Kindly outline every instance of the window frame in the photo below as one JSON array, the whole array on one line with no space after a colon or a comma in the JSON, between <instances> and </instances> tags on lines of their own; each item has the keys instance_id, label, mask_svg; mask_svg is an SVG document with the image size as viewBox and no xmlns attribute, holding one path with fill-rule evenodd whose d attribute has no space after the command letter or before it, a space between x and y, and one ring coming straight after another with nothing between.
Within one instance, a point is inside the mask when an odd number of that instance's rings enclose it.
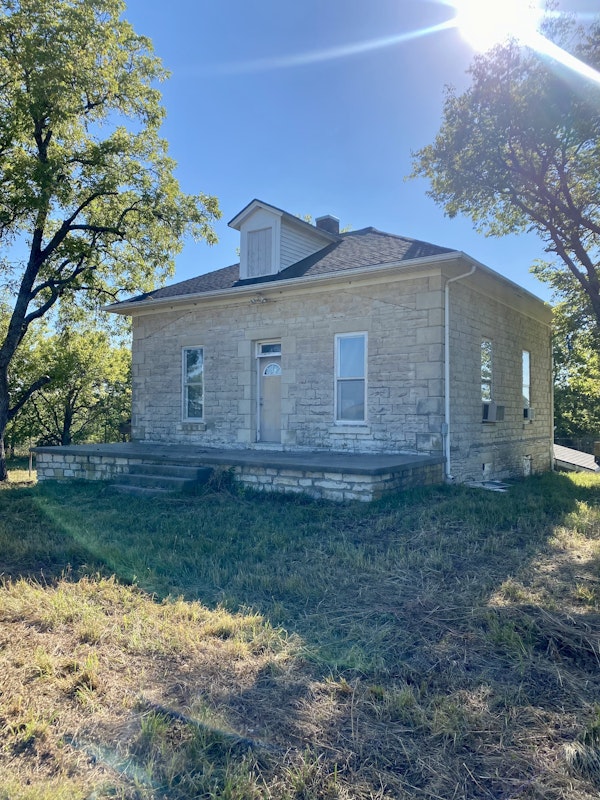
<instances>
[{"instance_id":1,"label":"window frame","mask_svg":"<svg viewBox=\"0 0 600 800\"><path fill-rule=\"evenodd\" d=\"M267 340L256 342L256 358L267 358L280 357L282 354L282 347L280 339L275 339L271 340Z\"/></svg>"},{"instance_id":2,"label":"window frame","mask_svg":"<svg viewBox=\"0 0 600 800\"><path fill-rule=\"evenodd\" d=\"M205 418L205 347L200 346L186 346L182 348L182 420L185 422L204 422ZM202 377L201 381L191 381L187 379L187 353L192 351L201 351L202 355ZM201 401L202 407L202 416L198 417L188 416L188 388L201 383L202 391L202 397Z\"/></svg>"},{"instance_id":3,"label":"window frame","mask_svg":"<svg viewBox=\"0 0 600 800\"><path fill-rule=\"evenodd\" d=\"M493 392L493 340L484 336L480 343L480 383L481 401L484 405L493 402L494 397ZM486 369L484 362L484 346L489 344L489 378L487 374L484 377L484 369ZM488 388L489 397L484 397L484 393L483 388L485 384Z\"/></svg>"},{"instance_id":4,"label":"window frame","mask_svg":"<svg viewBox=\"0 0 600 800\"><path fill-rule=\"evenodd\" d=\"M368 331L351 332L335 334L334 341L334 353L335 357L334 372L334 421L336 425L365 425L368 421L368 407L367 403L368 391ZM344 419L339 416L340 412L338 400L339 392L339 386L340 382L355 381L358 380L363 380L363 417L360 419ZM350 376L340 376L341 356L341 342L346 339L355 338L363 337L364 345L364 351L362 375Z\"/></svg>"},{"instance_id":5,"label":"window frame","mask_svg":"<svg viewBox=\"0 0 600 800\"><path fill-rule=\"evenodd\" d=\"M480 341L480 387L481 419L482 423L495 423L497 419L497 407L494 400L493 371L494 358L493 347L493 340L488 337L482 337ZM484 360L484 348L489 351L489 363L487 366ZM483 389L487 386L487 392Z\"/></svg>"},{"instance_id":6,"label":"window frame","mask_svg":"<svg viewBox=\"0 0 600 800\"><path fill-rule=\"evenodd\" d=\"M529 411L532 407L531 394L531 351L526 349L522 349L522 357L521 361L522 365L522 385L521 389L523 410L523 419L529 419Z\"/></svg>"}]
</instances>

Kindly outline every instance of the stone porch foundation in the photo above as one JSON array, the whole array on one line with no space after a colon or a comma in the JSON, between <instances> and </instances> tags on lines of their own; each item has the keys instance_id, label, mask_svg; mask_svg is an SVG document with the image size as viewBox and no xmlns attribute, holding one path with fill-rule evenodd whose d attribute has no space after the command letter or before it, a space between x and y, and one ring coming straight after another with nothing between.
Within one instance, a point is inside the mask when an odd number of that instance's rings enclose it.
<instances>
[{"instance_id":1,"label":"stone porch foundation","mask_svg":"<svg viewBox=\"0 0 600 800\"><path fill-rule=\"evenodd\" d=\"M383 455L318 452L299 453L257 450L202 450L194 447L124 443L122 444L34 448L38 480L95 480L116 481L120 476L134 471L138 464L193 465L231 471L236 481L251 489L270 492L303 493L315 498L339 501L372 501L390 493L418 486L430 485L443 482L443 458L409 454Z\"/></svg>"}]
</instances>

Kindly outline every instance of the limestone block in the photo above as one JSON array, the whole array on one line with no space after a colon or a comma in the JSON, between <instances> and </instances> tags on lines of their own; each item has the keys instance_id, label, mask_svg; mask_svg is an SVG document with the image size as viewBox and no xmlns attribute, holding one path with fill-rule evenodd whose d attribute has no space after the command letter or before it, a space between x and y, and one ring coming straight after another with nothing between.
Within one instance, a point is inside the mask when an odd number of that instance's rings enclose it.
<instances>
[{"instance_id":1,"label":"limestone block","mask_svg":"<svg viewBox=\"0 0 600 800\"><path fill-rule=\"evenodd\" d=\"M431 361L423 361L415 365L415 371L416 379L420 381L427 380L437 380L441 379L443 372L443 368L439 362Z\"/></svg>"},{"instance_id":2,"label":"limestone block","mask_svg":"<svg viewBox=\"0 0 600 800\"><path fill-rule=\"evenodd\" d=\"M441 297L439 292L435 291L432 292L428 291L421 291L416 294L416 310L440 309L441 303Z\"/></svg>"}]
</instances>

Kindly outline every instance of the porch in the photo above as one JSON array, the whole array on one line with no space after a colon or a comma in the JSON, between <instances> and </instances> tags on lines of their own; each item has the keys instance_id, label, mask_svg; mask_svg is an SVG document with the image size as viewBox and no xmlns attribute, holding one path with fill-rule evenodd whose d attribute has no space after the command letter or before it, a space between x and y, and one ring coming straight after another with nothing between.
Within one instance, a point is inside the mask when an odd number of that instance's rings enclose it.
<instances>
[{"instance_id":1,"label":"porch","mask_svg":"<svg viewBox=\"0 0 600 800\"><path fill-rule=\"evenodd\" d=\"M187 446L129 442L124 443L32 448L36 458L38 480L106 480L122 488L129 486L148 491L175 490L210 480L210 474L231 470L235 480L254 490L304 493L313 497L339 501L354 500L371 501L389 493L417 486L443 482L444 458L412 454L364 454L323 451L297 452L254 449L222 449Z\"/></svg>"}]
</instances>

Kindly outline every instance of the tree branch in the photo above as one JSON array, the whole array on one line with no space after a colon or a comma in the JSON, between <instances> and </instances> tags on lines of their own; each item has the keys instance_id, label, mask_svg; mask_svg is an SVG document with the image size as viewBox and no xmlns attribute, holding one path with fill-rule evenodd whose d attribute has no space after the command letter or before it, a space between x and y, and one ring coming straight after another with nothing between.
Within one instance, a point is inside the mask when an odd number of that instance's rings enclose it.
<instances>
[{"instance_id":1,"label":"tree branch","mask_svg":"<svg viewBox=\"0 0 600 800\"><path fill-rule=\"evenodd\" d=\"M13 407L8 409L8 421L12 420L25 404L32 396L34 394L46 385L51 381L51 377L47 375L39 378L24 392L14 405Z\"/></svg>"}]
</instances>

